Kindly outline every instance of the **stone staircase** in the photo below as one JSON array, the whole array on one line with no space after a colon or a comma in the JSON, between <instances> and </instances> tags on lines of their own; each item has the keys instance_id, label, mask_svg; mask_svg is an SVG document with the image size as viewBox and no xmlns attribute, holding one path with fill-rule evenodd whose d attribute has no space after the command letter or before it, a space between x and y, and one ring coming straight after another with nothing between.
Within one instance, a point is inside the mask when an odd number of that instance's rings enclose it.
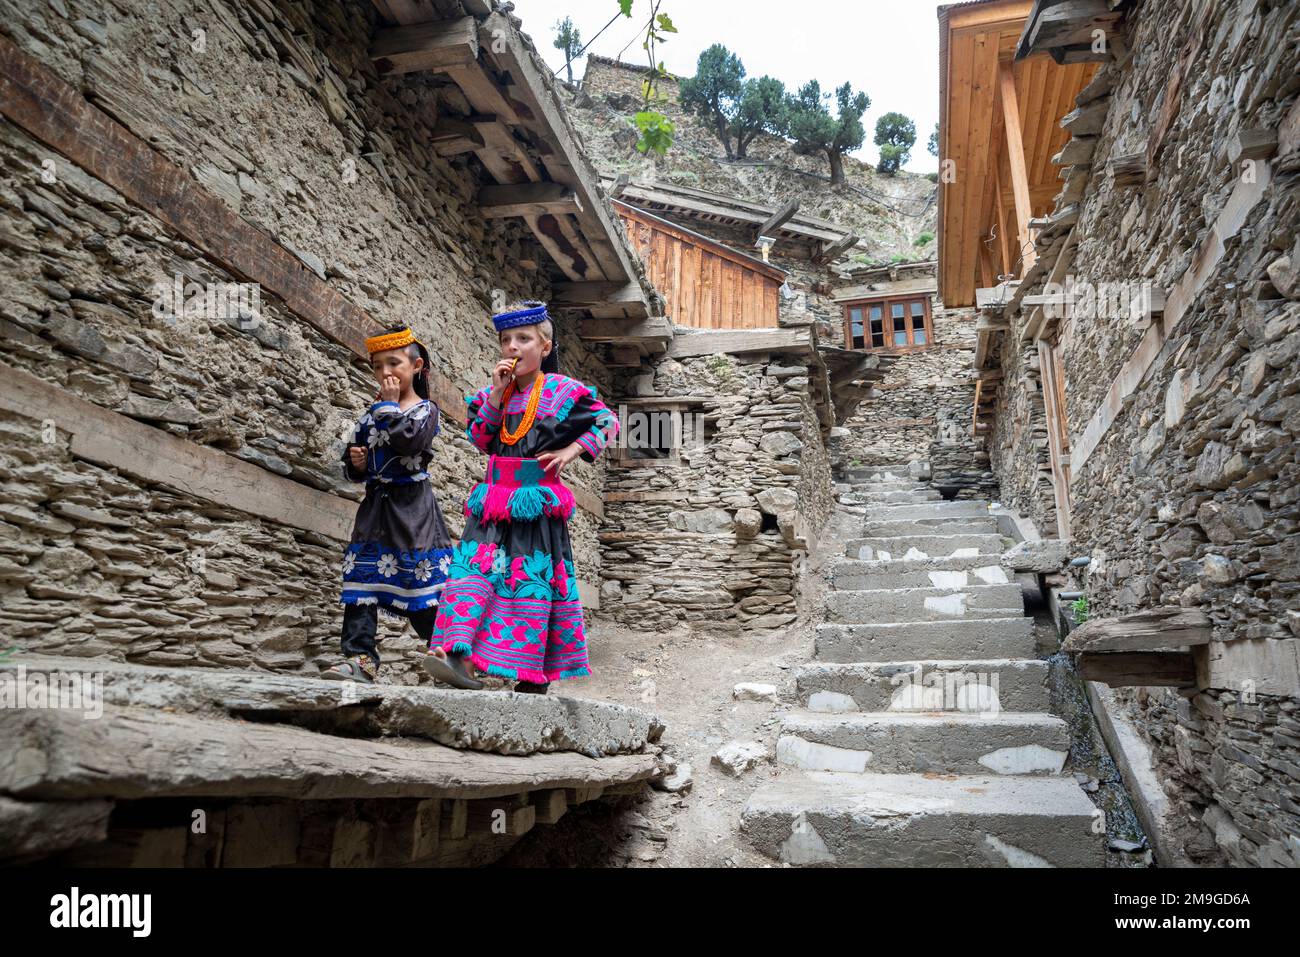
<instances>
[{"instance_id":1,"label":"stone staircase","mask_svg":"<svg viewBox=\"0 0 1300 957\"><path fill-rule=\"evenodd\" d=\"M1100 814L1071 775L1061 775L1071 745L1068 724L1050 713L1046 662L1035 658L1032 620L1025 616L1020 587L999 561L1005 545L984 501L947 502L928 484L914 481L907 466L855 470L846 475L852 489L840 502L865 507L864 536L847 541L846 556L831 568L825 623L818 626L814 660L797 672L798 709L785 717L777 743L778 777L752 794L742 813L742 829L760 852L793 865L854 866L1105 866L1105 835Z\"/></svg>"}]
</instances>

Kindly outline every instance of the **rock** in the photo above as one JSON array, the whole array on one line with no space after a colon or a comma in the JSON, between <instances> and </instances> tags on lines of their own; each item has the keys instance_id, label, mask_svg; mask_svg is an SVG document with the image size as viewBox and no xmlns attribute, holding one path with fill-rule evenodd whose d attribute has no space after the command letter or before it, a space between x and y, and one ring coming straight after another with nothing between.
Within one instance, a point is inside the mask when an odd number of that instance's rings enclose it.
<instances>
[{"instance_id":1,"label":"rock","mask_svg":"<svg viewBox=\"0 0 1300 957\"><path fill-rule=\"evenodd\" d=\"M762 490L755 497L762 512L776 516L780 516L796 508L798 500L797 493L792 489L784 487L776 487Z\"/></svg>"},{"instance_id":2,"label":"rock","mask_svg":"<svg viewBox=\"0 0 1300 957\"><path fill-rule=\"evenodd\" d=\"M1208 554L1202 560L1202 574L1208 580L1219 585L1231 583L1239 577L1234 568L1234 563L1229 559L1223 556L1215 554Z\"/></svg>"},{"instance_id":3,"label":"rock","mask_svg":"<svg viewBox=\"0 0 1300 957\"><path fill-rule=\"evenodd\" d=\"M750 508L741 508L736 511L734 519L734 530L739 537L747 539L757 536L762 526L762 515L758 510Z\"/></svg>"},{"instance_id":4,"label":"rock","mask_svg":"<svg viewBox=\"0 0 1300 957\"><path fill-rule=\"evenodd\" d=\"M711 763L733 777L737 777L752 769L767 756L766 748L759 742L731 742L721 748L712 756Z\"/></svg>"},{"instance_id":5,"label":"rock","mask_svg":"<svg viewBox=\"0 0 1300 957\"><path fill-rule=\"evenodd\" d=\"M651 785L654 789L672 793L678 793L690 790L693 784L692 771L690 764L681 764L670 774L662 778L652 780Z\"/></svg>"},{"instance_id":6,"label":"rock","mask_svg":"<svg viewBox=\"0 0 1300 957\"><path fill-rule=\"evenodd\" d=\"M769 433L763 436L759 443L759 448L775 457L782 457L803 449L804 445L802 441L788 432L778 431Z\"/></svg>"},{"instance_id":7,"label":"rock","mask_svg":"<svg viewBox=\"0 0 1300 957\"><path fill-rule=\"evenodd\" d=\"M734 686L733 691L734 700L755 701L769 701L775 703L778 699L778 690L775 685L763 683L741 683Z\"/></svg>"},{"instance_id":8,"label":"rock","mask_svg":"<svg viewBox=\"0 0 1300 957\"><path fill-rule=\"evenodd\" d=\"M1219 490L1228 488L1232 483L1246 474L1248 468L1245 458L1224 444L1212 441L1206 444L1197 461L1193 480L1200 486Z\"/></svg>"},{"instance_id":9,"label":"rock","mask_svg":"<svg viewBox=\"0 0 1300 957\"><path fill-rule=\"evenodd\" d=\"M1070 560L1070 541L1058 539L1025 540L1003 553L1000 563L1017 571L1027 571L1043 573L1051 573L1059 571Z\"/></svg>"},{"instance_id":10,"label":"rock","mask_svg":"<svg viewBox=\"0 0 1300 957\"><path fill-rule=\"evenodd\" d=\"M669 522L676 529L695 533L722 534L732 531L734 524L731 514L724 509L713 507L690 512L674 511L669 514Z\"/></svg>"},{"instance_id":11,"label":"rock","mask_svg":"<svg viewBox=\"0 0 1300 957\"><path fill-rule=\"evenodd\" d=\"M1277 258L1267 266L1267 273L1274 286L1285 296L1289 299L1300 299L1300 259L1295 259L1291 256L1287 255Z\"/></svg>"}]
</instances>

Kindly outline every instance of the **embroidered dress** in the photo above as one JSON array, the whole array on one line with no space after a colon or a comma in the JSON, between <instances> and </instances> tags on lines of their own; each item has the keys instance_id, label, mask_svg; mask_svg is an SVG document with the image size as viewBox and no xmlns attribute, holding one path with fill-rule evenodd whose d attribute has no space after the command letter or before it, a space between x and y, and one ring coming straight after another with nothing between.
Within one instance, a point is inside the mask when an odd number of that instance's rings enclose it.
<instances>
[{"instance_id":1,"label":"embroidered dress","mask_svg":"<svg viewBox=\"0 0 1300 957\"><path fill-rule=\"evenodd\" d=\"M577 441L584 461L592 462L619 430L617 418L586 384L556 373L547 373L533 426L514 446L503 443L498 433L518 427L527 403L527 390L513 395L504 411L488 404L489 386L468 398L467 435L478 448L490 455L484 481L473 487L465 506L466 524L456 549L434 627L431 647L439 645L449 654L468 655L480 671L514 680L541 683L590 674L582 611L567 524L574 507L573 493L535 458L544 451L558 451Z\"/></svg>"},{"instance_id":2,"label":"embroidered dress","mask_svg":"<svg viewBox=\"0 0 1300 957\"><path fill-rule=\"evenodd\" d=\"M403 411L396 401L375 402L356 424L350 444L368 447L366 471L354 470L344 450L344 469L349 480L366 482L366 495L359 507L351 539L343 558L342 604L349 605L377 604L380 608L403 615L437 606L452 559L451 540L426 471L432 456L431 442L440 430L438 407L426 399Z\"/></svg>"}]
</instances>

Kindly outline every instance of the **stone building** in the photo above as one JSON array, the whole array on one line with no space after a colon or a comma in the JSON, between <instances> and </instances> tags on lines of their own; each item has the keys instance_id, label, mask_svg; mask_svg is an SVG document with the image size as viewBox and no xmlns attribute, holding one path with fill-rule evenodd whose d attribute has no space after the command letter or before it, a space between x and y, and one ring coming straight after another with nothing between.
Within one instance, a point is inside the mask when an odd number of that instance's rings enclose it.
<instances>
[{"instance_id":1,"label":"stone building","mask_svg":"<svg viewBox=\"0 0 1300 957\"><path fill-rule=\"evenodd\" d=\"M1131 783L1161 861L1270 866L1300 865L1300 563L1300 465L1297 461L1300 318L1297 173L1300 168L1300 112L1296 4L1263 0L1054 3L996 0L940 8L942 90L941 157L956 166L941 195L939 279L946 305L976 310L977 433L986 445L1006 503L1032 518L1044 534L1070 542L1055 553L1055 569L1075 557L1058 587L1086 598L1088 621L1066 641L1083 676L1119 688L1113 698L1094 682L1089 690L1102 721L1132 721L1148 747L1125 758L1135 780L1144 764L1153 764L1164 794Z\"/></svg>"},{"instance_id":2,"label":"stone building","mask_svg":"<svg viewBox=\"0 0 1300 957\"><path fill-rule=\"evenodd\" d=\"M338 560L360 492L337 469L341 437L374 393L362 339L385 325L410 323L432 349L436 397L446 418L431 472L453 535L460 530L462 501L484 464L463 434L464 401L486 378L498 351L488 316L505 301L530 295L563 303L559 327L562 370L611 394L608 349L640 356L664 349L672 330L551 89L552 78L512 19L485 2L436 4L448 18L413 30L381 4L199 4L176 0L155 6L6 3L0 47L8 87L0 162L6 167L0 251L3 447L0 624L23 648L168 665L248 665L313 674L338 651ZM599 603L603 463L576 463L569 478L581 505L572 527L582 592L593 611Z\"/></svg>"},{"instance_id":3,"label":"stone building","mask_svg":"<svg viewBox=\"0 0 1300 957\"><path fill-rule=\"evenodd\" d=\"M576 712L553 700L515 706L507 735L493 711L506 697L445 698L449 691L418 687L420 642L385 624L386 683L368 689L309 680L338 657L339 563L361 492L341 478L342 437L376 392L363 340L388 325L409 324L429 346L443 425L430 471L453 535L461 530L463 501L485 464L464 433L465 399L486 380L499 352L489 316L516 297L556 302L561 370L611 396L610 350L639 357L663 353L673 331L554 93L552 76L506 7L483 0L413 2L0 3L0 276L0 630L5 635L0 691L6 771L0 783L0 859L65 855L64 863L200 865L479 863L498 857L535 823L553 824L568 808L656 776L660 724L652 715L610 704ZM580 507L570 524L581 591L590 613L600 605L603 460L565 472ZM96 722L51 703L48 695L95 682ZM489 826L504 813L507 841ZM404 746L355 739L398 736ZM190 826L196 805L208 829Z\"/></svg>"}]
</instances>

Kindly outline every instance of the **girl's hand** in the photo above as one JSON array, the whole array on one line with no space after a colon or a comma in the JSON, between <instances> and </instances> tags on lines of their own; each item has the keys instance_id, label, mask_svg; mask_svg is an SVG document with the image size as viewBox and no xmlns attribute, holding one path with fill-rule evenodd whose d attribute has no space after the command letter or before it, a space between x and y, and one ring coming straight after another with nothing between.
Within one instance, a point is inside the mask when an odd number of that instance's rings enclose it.
<instances>
[{"instance_id":1,"label":"girl's hand","mask_svg":"<svg viewBox=\"0 0 1300 957\"><path fill-rule=\"evenodd\" d=\"M554 468L554 474L558 477L565 466L579 457L583 448L576 443L572 443L558 452L544 452L538 455L537 459L544 464L544 471L549 472Z\"/></svg>"},{"instance_id":2,"label":"girl's hand","mask_svg":"<svg viewBox=\"0 0 1300 957\"><path fill-rule=\"evenodd\" d=\"M495 366L492 373L492 388L490 392L489 399L494 406L500 407L506 388L513 378L513 370L515 366L515 358L503 358Z\"/></svg>"},{"instance_id":3,"label":"girl's hand","mask_svg":"<svg viewBox=\"0 0 1300 957\"><path fill-rule=\"evenodd\" d=\"M349 449L349 459L354 469L358 471L365 471L367 463L367 448L359 446L351 446Z\"/></svg>"},{"instance_id":4,"label":"girl's hand","mask_svg":"<svg viewBox=\"0 0 1300 957\"><path fill-rule=\"evenodd\" d=\"M401 394L401 387L400 380L395 376L386 376L381 380L380 395L381 401L390 401L395 402L399 401Z\"/></svg>"}]
</instances>

